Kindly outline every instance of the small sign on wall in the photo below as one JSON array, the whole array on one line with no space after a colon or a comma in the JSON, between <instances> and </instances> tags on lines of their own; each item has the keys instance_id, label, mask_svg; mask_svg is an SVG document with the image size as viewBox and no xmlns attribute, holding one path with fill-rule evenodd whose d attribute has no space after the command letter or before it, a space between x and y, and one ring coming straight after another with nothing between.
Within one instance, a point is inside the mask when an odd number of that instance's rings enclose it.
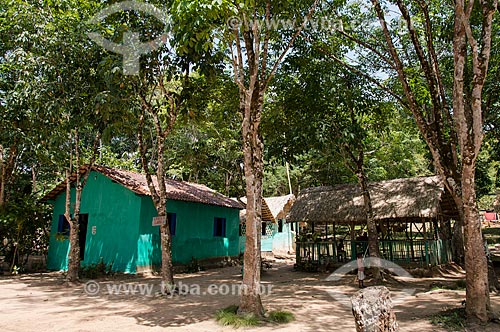
<instances>
[{"instance_id":1,"label":"small sign on wall","mask_svg":"<svg viewBox=\"0 0 500 332\"><path fill-rule=\"evenodd\" d=\"M158 217L154 217L152 222L152 226L158 226L166 224L166 216L156 216Z\"/></svg>"},{"instance_id":2,"label":"small sign on wall","mask_svg":"<svg viewBox=\"0 0 500 332\"><path fill-rule=\"evenodd\" d=\"M92 226L92 235L95 235L96 233L96 226Z\"/></svg>"}]
</instances>

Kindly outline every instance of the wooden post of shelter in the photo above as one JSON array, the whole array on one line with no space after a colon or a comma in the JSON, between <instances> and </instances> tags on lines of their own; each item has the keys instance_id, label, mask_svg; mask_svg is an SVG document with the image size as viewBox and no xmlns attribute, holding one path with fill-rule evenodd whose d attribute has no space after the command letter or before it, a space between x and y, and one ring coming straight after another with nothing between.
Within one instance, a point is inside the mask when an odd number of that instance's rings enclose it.
<instances>
[{"instance_id":1,"label":"wooden post of shelter","mask_svg":"<svg viewBox=\"0 0 500 332\"><path fill-rule=\"evenodd\" d=\"M330 255L330 244L328 237L328 222L326 222L325 225L325 230L326 246L326 252L328 258Z\"/></svg>"},{"instance_id":2,"label":"wooden post of shelter","mask_svg":"<svg viewBox=\"0 0 500 332\"><path fill-rule=\"evenodd\" d=\"M424 243L425 259L426 265L429 265L429 250L426 227L426 221L424 220L422 228L423 233Z\"/></svg>"},{"instance_id":3,"label":"wooden post of shelter","mask_svg":"<svg viewBox=\"0 0 500 332\"><path fill-rule=\"evenodd\" d=\"M333 250L335 259L334 261L338 262L339 253L338 252L337 247L336 230L336 224L334 221L332 224L333 230L332 228L333 236Z\"/></svg>"},{"instance_id":4,"label":"wooden post of shelter","mask_svg":"<svg viewBox=\"0 0 500 332\"><path fill-rule=\"evenodd\" d=\"M351 259L354 260L356 259L356 254L357 256L356 249L355 232L355 223L353 222L351 222Z\"/></svg>"},{"instance_id":5,"label":"wooden post of shelter","mask_svg":"<svg viewBox=\"0 0 500 332\"><path fill-rule=\"evenodd\" d=\"M410 242L411 258L412 262L415 258L415 255L413 243L413 223L414 222L410 221Z\"/></svg>"}]
</instances>

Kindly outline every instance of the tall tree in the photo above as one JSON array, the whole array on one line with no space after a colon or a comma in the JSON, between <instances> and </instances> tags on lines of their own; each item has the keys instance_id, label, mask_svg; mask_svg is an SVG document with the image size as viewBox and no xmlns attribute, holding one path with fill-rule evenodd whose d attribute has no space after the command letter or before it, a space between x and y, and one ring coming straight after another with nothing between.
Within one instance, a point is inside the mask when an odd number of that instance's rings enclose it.
<instances>
[{"instance_id":1,"label":"tall tree","mask_svg":"<svg viewBox=\"0 0 500 332\"><path fill-rule=\"evenodd\" d=\"M453 112L460 150L462 166L461 172L462 178L461 184L464 220L465 261L467 289L466 300L466 310L469 317L473 317L483 321L487 320L490 307L489 298L488 269L482 241L481 227L476 200L475 177L476 162L480 151L483 139L483 89L485 85L488 69L491 47L493 20L493 15L497 11L498 1L479 1L479 8L482 21L479 37L474 35L472 19L474 0L467 3L463 0L455 1L455 18L453 48L454 56ZM471 66L473 75L472 80L466 83L466 66Z\"/></svg>"},{"instance_id":2,"label":"tall tree","mask_svg":"<svg viewBox=\"0 0 500 332\"><path fill-rule=\"evenodd\" d=\"M232 33L227 36L233 69L234 80L239 89L239 108L242 118L243 153L247 203L246 208L246 240L245 245L243 286L238 313L243 314L251 313L259 317L263 317L264 311L259 293L261 261L260 250L261 243L262 191L263 167L263 142L260 127L265 99L265 94L279 66L312 15L319 1L315 0L306 10L304 18L285 42L273 30L273 24L256 24L260 22L271 22L285 19L280 14L281 3L275 4L268 1L261 5L256 3L239 2L236 11L239 20L232 27ZM297 10L298 17L305 12L303 8ZM271 45L277 46L277 52ZM274 63L271 62L274 57Z\"/></svg>"},{"instance_id":3,"label":"tall tree","mask_svg":"<svg viewBox=\"0 0 500 332\"><path fill-rule=\"evenodd\" d=\"M164 287L163 291L170 292L174 290L174 278L171 247L171 237L167 215L167 195L165 181L167 177L165 161L166 139L173 129L182 103L181 95L184 81L181 77L189 76L189 66L184 70L175 52L175 48L170 46L175 42L164 38L164 43L156 45L139 59L139 67L127 74L125 66L131 65L115 54L107 54L99 67L100 74L105 76L105 88L102 94L103 100L114 108L124 110L121 114L129 123L122 123L121 130L129 135L134 134L136 138L140 165L145 175L153 203L160 218L164 217L164 221L160 226L160 232L162 256L161 274ZM150 41L165 37L171 31L169 26L165 26L165 18L149 16L139 11L126 10L96 25L102 36L118 44L124 37L124 33L131 30L140 35L142 40ZM165 4L171 9L172 2ZM158 15L162 15L158 10Z\"/></svg>"},{"instance_id":4,"label":"tall tree","mask_svg":"<svg viewBox=\"0 0 500 332\"><path fill-rule=\"evenodd\" d=\"M124 32L130 30L138 31L144 40L155 40L162 39L163 43L157 45L141 57L138 70L131 75L122 70L122 58L112 54L105 58L102 70L107 76L107 100L117 108L125 106L129 111L125 116L132 122L137 124L134 129L136 134L141 166L144 171L153 202L159 217L165 219L160 227L162 255L162 263L161 270L162 280L167 292L174 291L175 286L171 248L171 237L167 215L167 191L165 182L168 176L168 154L167 140L174 130L179 116L183 113L194 112L190 101L197 92L192 75L213 71L213 62L217 62L220 57L216 56L208 37L211 33L209 21L200 23L200 13L193 14L192 9L196 7L191 5L189 1L174 0L165 2L150 2L165 11L157 10L157 16L168 12L171 22L165 26L166 18L150 17L144 13L128 10L117 17L111 18L99 26L102 34L117 43L124 37ZM108 29L110 23L115 29Z\"/></svg>"},{"instance_id":5,"label":"tall tree","mask_svg":"<svg viewBox=\"0 0 500 332\"><path fill-rule=\"evenodd\" d=\"M489 300L486 259L481 239L480 223L477 211L474 183L474 171L483 136L482 114L484 101L482 93L486 82L491 46L493 16L497 9L497 1L456 1L452 7L445 3L420 1L410 2L399 0L388 2L372 0L372 11L363 11L354 5L357 15L363 14L368 20L371 13L379 21L380 30L366 31L374 26L364 23L360 30L338 31L341 36L358 46L360 59L371 59L371 73L364 67L359 67L344 59L336 58L337 62L355 72L368 78L411 112L420 131L430 150L436 171L442 178L447 189L451 193L460 214L455 229L456 248L459 257L464 247L460 240L463 225L465 234L465 263L467 274L466 310L469 318L484 321L488 318ZM380 71L396 79L397 85L390 86L381 80ZM453 50L440 44L441 40L452 40ZM451 63L453 77L446 76L446 66ZM385 14L388 7L399 12L396 16ZM453 29L447 28L452 18L454 17ZM442 34L439 40L436 31Z\"/></svg>"},{"instance_id":6,"label":"tall tree","mask_svg":"<svg viewBox=\"0 0 500 332\"><path fill-rule=\"evenodd\" d=\"M82 199L82 193L94 164L97 155L98 143L101 135L98 133L95 138L92 151L92 155L87 165L81 165L81 151L79 130L75 129L70 135L70 142L69 165L66 169L66 185L65 208L64 215L70 226L70 232L69 236L70 246L70 250L68 256L68 269L66 279L69 282L75 282L79 280L79 272L81 261L80 245L79 241L80 235L80 215ZM75 198L73 210L71 209L72 193L72 179L74 175Z\"/></svg>"},{"instance_id":7,"label":"tall tree","mask_svg":"<svg viewBox=\"0 0 500 332\"><path fill-rule=\"evenodd\" d=\"M48 96L39 107L44 110L53 110L55 116L49 113L56 120L57 128L51 136L51 147L67 153L64 164L66 184L66 204L65 215L70 227L70 250L68 258L68 266L67 281L72 282L77 281L81 261L79 240L80 222L79 218L83 191L89 174L97 156L99 143L102 132L118 118L110 114L114 113L98 98L104 85L103 76L96 70L106 51L90 41L85 34L88 30L86 23L94 13L94 8L99 6L94 0L83 1L75 0L54 4L44 3L42 9L46 14L37 25L39 30L43 32L43 42L40 50L41 66L38 74L43 80L44 91ZM91 153L86 166L82 157L82 146L90 146ZM71 183L74 178L75 184L74 204L72 204Z\"/></svg>"},{"instance_id":8,"label":"tall tree","mask_svg":"<svg viewBox=\"0 0 500 332\"><path fill-rule=\"evenodd\" d=\"M180 91L167 86L173 82L166 81L165 74L161 73L154 84L150 81L143 82L142 85L137 87L137 92L141 105L141 110L139 118L138 137L139 150L141 159L141 164L146 177L151 196L159 217L163 217L165 220L160 226L162 254L162 263L161 270L162 280L167 288L165 291L172 292L174 285L173 267L171 248L172 239L167 216L167 200L166 181L167 177L165 159L165 142L167 137L173 129L181 106ZM146 116L150 117L154 130L155 146L152 154L156 156L156 165L154 165L154 172L156 176L157 184L154 183L151 174L151 164L147 156L147 144L144 135L144 131Z\"/></svg>"},{"instance_id":9,"label":"tall tree","mask_svg":"<svg viewBox=\"0 0 500 332\"><path fill-rule=\"evenodd\" d=\"M167 139L167 163L169 176L193 182L203 183L210 187L231 197L239 197L243 196L244 189L241 165L243 161L242 155L239 113L237 111L238 101L236 88L230 77L223 72L214 77L196 75L190 78L195 94L189 104L189 111L184 113L179 119L173 132Z\"/></svg>"},{"instance_id":10,"label":"tall tree","mask_svg":"<svg viewBox=\"0 0 500 332\"><path fill-rule=\"evenodd\" d=\"M343 166L350 170L361 188L367 222L370 257L380 257L376 224L374 219L370 193L368 189L368 175L371 170L370 164L377 160L376 152L391 142L384 142L384 136L390 134L388 130L391 118L399 113L390 101L380 97L375 86L364 78L350 72L328 60L323 53L299 44L284 65L284 69L278 79L281 88L273 90L276 107L281 108L289 119L286 124L278 125L266 131L276 130L275 135L279 136L292 137L282 143L278 142L280 149L294 153L314 150L333 155L333 159L343 160ZM300 133L308 139L297 139L293 133ZM304 110L303 104L312 105ZM408 126L404 130L416 129ZM376 276L381 277L377 270Z\"/></svg>"}]
</instances>

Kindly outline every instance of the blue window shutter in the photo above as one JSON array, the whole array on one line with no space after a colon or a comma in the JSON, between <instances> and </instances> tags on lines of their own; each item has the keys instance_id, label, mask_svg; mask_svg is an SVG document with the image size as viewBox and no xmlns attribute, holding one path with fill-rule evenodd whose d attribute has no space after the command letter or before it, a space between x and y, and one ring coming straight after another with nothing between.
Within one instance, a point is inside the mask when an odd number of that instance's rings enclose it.
<instances>
[{"instance_id":1,"label":"blue window shutter","mask_svg":"<svg viewBox=\"0 0 500 332\"><path fill-rule=\"evenodd\" d=\"M176 213L167 213L167 218L169 223L170 233L172 236L176 235Z\"/></svg>"},{"instance_id":2,"label":"blue window shutter","mask_svg":"<svg viewBox=\"0 0 500 332\"><path fill-rule=\"evenodd\" d=\"M64 219L65 219L64 215L59 215L58 227L58 231L56 232L60 233L63 233L64 231Z\"/></svg>"},{"instance_id":3,"label":"blue window shutter","mask_svg":"<svg viewBox=\"0 0 500 332\"><path fill-rule=\"evenodd\" d=\"M63 213L62 215L59 215L58 228L58 233L60 233L64 235L68 235L69 237L70 231L70 225Z\"/></svg>"},{"instance_id":4,"label":"blue window shutter","mask_svg":"<svg viewBox=\"0 0 500 332\"><path fill-rule=\"evenodd\" d=\"M213 231L214 236L219 237L225 237L226 235L226 219L224 218L215 217L214 220L214 233Z\"/></svg>"}]
</instances>

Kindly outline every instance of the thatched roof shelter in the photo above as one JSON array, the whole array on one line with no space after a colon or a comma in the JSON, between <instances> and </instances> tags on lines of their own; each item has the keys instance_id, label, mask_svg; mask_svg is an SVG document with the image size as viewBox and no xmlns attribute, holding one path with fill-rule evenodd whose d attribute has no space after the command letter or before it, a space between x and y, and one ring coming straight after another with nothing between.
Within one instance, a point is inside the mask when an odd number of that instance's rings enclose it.
<instances>
[{"instance_id":1,"label":"thatched roof shelter","mask_svg":"<svg viewBox=\"0 0 500 332\"><path fill-rule=\"evenodd\" d=\"M271 212L273 216L276 220L285 219L289 212L290 212L291 208L295 201L295 196L292 194L289 195L281 196L268 197L264 199Z\"/></svg>"},{"instance_id":2,"label":"thatched roof shelter","mask_svg":"<svg viewBox=\"0 0 500 332\"><path fill-rule=\"evenodd\" d=\"M275 223L276 221L265 199L262 199L262 222ZM246 209L244 209L240 211L240 223L245 223L246 217ZM246 201L247 203L246 197L240 197L242 198L235 199L233 199L237 201L245 207L246 207Z\"/></svg>"},{"instance_id":3,"label":"thatched roof shelter","mask_svg":"<svg viewBox=\"0 0 500 332\"><path fill-rule=\"evenodd\" d=\"M281 219L285 219L291 208L295 200L295 195L286 195L284 196L279 196L263 198L262 203L262 222L268 222L276 223L277 220ZM246 219L246 209L240 211L240 222L244 223ZM246 197L242 197L238 199L235 199L245 206L246 206Z\"/></svg>"},{"instance_id":4,"label":"thatched roof shelter","mask_svg":"<svg viewBox=\"0 0 500 332\"><path fill-rule=\"evenodd\" d=\"M371 197L375 221L393 221L416 222L428 221L440 217L446 219L459 217L454 202L438 176L420 177L375 182L369 183L369 190ZM335 222L339 224L348 224L352 223L361 224L366 223L366 216L362 193L359 184L344 184L331 187L319 187L302 190L293 206L287 219L288 222L309 222L322 223Z\"/></svg>"}]
</instances>

